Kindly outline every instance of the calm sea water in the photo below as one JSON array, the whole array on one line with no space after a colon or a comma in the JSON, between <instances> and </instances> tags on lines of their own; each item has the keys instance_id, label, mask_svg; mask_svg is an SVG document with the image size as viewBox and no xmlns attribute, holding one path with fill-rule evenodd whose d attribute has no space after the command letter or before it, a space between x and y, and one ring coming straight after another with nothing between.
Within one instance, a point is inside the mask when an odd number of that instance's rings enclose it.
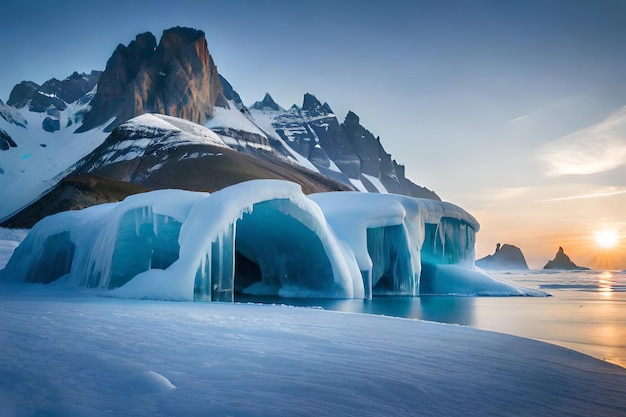
<instances>
[{"instance_id":1,"label":"calm sea water","mask_svg":"<svg viewBox=\"0 0 626 417\"><path fill-rule=\"evenodd\" d=\"M402 297L381 297L370 300L322 300L300 299L265 299L261 302L305 306L314 306L337 311L384 315L462 325L535 339L569 348L626 368L626 273L602 271L586 271L560 272L528 271L509 273L491 273L494 277L528 287L543 290L553 297L462 297L440 296ZM260 301L256 299L240 301Z\"/></svg>"}]
</instances>

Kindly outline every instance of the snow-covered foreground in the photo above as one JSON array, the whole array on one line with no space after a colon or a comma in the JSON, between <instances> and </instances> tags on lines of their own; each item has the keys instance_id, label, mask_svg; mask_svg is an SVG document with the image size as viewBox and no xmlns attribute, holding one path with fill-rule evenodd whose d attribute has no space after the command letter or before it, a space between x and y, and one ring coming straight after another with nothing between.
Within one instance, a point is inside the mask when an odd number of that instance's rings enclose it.
<instances>
[{"instance_id":1,"label":"snow-covered foreground","mask_svg":"<svg viewBox=\"0 0 626 417\"><path fill-rule=\"evenodd\" d=\"M90 296L42 285L0 285L0 416L201 416L350 415L375 416L409 415L432 416L626 416L626 370L570 350L527 339L456 326L378 316L324 311L318 309L260 305L126 300Z\"/></svg>"}]
</instances>

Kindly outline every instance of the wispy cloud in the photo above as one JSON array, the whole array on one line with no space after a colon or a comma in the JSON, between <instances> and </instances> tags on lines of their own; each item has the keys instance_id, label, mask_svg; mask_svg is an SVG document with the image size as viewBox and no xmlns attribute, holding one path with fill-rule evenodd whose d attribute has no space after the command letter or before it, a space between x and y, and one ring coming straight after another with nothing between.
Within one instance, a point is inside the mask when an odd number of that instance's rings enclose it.
<instances>
[{"instance_id":1,"label":"wispy cloud","mask_svg":"<svg viewBox=\"0 0 626 417\"><path fill-rule=\"evenodd\" d=\"M510 123L514 123L529 119L535 119L545 117L550 117L551 114L562 112L564 110L575 108L581 103L585 102L590 92L584 92L582 93L563 97L557 100L545 103L538 107L533 109L527 113L513 118L509 120Z\"/></svg>"},{"instance_id":2,"label":"wispy cloud","mask_svg":"<svg viewBox=\"0 0 626 417\"><path fill-rule=\"evenodd\" d=\"M547 167L546 175L551 176L574 175L586 175L609 171L626 164L626 105L603 122L547 143L541 147L539 158L544 161Z\"/></svg>"},{"instance_id":3,"label":"wispy cloud","mask_svg":"<svg viewBox=\"0 0 626 417\"><path fill-rule=\"evenodd\" d=\"M524 115L516 117L510 120L512 123L520 121L525 119L531 116L531 113L529 113Z\"/></svg>"},{"instance_id":4,"label":"wispy cloud","mask_svg":"<svg viewBox=\"0 0 626 417\"><path fill-rule=\"evenodd\" d=\"M552 202L574 200L583 199L598 198L609 197L624 194L626 194L626 189L619 189L617 190L600 192L575 195L563 197L553 198L541 200L539 201L546 202Z\"/></svg>"}]
</instances>

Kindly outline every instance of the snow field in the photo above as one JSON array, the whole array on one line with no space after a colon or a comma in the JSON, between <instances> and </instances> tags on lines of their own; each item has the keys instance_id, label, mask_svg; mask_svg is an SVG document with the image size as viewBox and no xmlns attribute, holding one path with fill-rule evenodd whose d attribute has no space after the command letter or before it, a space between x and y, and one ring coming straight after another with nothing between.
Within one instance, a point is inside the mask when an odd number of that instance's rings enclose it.
<instances>
[{"instance_id":1,"label":"snow field","mask_svg":"<svg viewBox=\"0 0 626 417\"><path fill-rule=\"evenodd\" d=\"M404 416L409 415L432 416L623 416L626 411L626 370L576 352L535 341L463 327L377 316L322 311L318 309L238 304L138 301L91 297L41 285L0 285L0 355L11 360L0 361L0 399L4 416L52 415L57 416L203 416L207 415L254 416Z\"/></svg>"}]
</instances>

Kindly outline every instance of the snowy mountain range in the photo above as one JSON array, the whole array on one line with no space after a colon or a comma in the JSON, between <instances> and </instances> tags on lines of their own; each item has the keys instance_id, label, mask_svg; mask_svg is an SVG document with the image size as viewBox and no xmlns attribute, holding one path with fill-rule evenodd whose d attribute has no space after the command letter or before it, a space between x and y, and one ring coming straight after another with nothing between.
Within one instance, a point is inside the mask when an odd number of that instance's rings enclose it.
<instances>
[{"instance_id":1,"label":"snowy mountain range","mask_svg":"<svg viewBox=\"0 0 626 417\"><path fill-rule=\"evenodd\" d=\"M151 33L140 34L126 46L119 44L106 64L105 70L82 74L75 73L63 80L52 79L40 85L31 81L24 81L14 87L6 104L0 100L0 187L8 198L0 200L0 221L13 226L32 226L32 222L53 212L119 199L102 191L102 186L134 193L141 189L180 188L204 191L214 191L235 183L257 178L284 179L299 183L305 192L352 190L379 193L394 193L439 200L434 192L416 185L405 177L404 170L384 149L379 139L361 125L359 117L350 111L342 124L328 104L307 93L301 107L282 108L268 94L261 100L247 107L230 83L220 74L207 48L204 31L177 27L164 31L159 43ZM101 195L94 200L92 191L82 189L82 197L78 197L76 184L97 183ZM51 212L32 211L41 197L55 200L46 202ZM28 222L14 221L19 212Z\"/></svg>"}]
</instances>

